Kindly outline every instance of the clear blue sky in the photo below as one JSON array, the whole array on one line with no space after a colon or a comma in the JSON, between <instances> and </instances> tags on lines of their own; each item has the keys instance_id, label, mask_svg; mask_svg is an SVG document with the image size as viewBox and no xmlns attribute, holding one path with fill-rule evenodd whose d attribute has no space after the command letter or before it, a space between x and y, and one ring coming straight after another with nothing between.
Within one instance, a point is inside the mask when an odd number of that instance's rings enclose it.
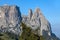
<instances>
[{"instance_id":1,"label":"clear blue sky","mask_svg":"<svg viewBox=\"0 0 60 40\"><path fill-rule=\"evenodd\" d=\"M28 13L28 9L30 9L30 8L34 11L35 8L38 7L40 8L42 12L51 24L52 29L53 33L54 33L58 36L60 36L60 0L0 0L0 5L9 4L10 5L14 5L14 4L20 7L21 13L27 15Z\"/></svg>"}]
</instances>

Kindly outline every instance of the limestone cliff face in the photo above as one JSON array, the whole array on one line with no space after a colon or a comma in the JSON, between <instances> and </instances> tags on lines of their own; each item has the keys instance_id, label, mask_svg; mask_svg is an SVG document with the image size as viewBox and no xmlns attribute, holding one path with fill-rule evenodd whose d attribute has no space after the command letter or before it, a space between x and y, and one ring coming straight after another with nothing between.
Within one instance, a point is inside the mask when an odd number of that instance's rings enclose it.
<instances>
[{"instance_id":1,"label":"limestone cliff face","mask_svg":"<svg viewBox=\"0 0 60 40\"><path fill-rule=\"evenodd\" d=\"M0 6L0 31L5 32L5 31L12 32L18 34L20 33L20 26L21 18L21 14L19 10L19 7L18 7L14 5L10 6L6 5L2 6Z\"/></svg>"},{"instance_id":2,"label":"limestone cliff face","mask_svg":"<svg viewBox=\"0 0 60 40\"><path fill-rule=\"evenodd\" d=\"M36 8L34 12L32 12L31 8L29 11L29 15L26 17L22 17L22 21L29 26L34 30L37 30L39 36L40 35L46 35L46 34L50 36L51 36L52 31L51 30L51 26L49 22L47 20L42 13L39 8ZM24 19L26 20L23 20Z\"/></svg>"}]
</instances>

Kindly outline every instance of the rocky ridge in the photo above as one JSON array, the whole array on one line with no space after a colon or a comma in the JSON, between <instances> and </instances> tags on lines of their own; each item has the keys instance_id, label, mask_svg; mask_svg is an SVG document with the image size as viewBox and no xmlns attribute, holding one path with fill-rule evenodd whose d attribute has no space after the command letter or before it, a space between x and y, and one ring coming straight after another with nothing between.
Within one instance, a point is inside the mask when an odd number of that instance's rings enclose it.
<instances>
[{"instance_id":1,"label":"rocky ridge","mask_svg":"<svg viewBox=\"0 0 60 40\"><path fill-rule=\"evenodd\" d=\"M49 22L42 13L40 9L38 8L37 7L33 13L31 8L30 10L29 8L28 15L29 16L22 16L22 22L26 24L27 26L31 28L33 33L39 35L40 36L44 36L45 38L45 40L60 40L60 39L56 37L56 35L52 32L50 23Z\"/></svg>"},{"instance_id":2,"label":"rocky ridge","mask_svg":"<svg viewBox=\"0 0 60 40\"><path fill-rule=\"evenodd\" d=\"M20 25L22 21L24 23L28 26L26 27L30 27L31 28L33 33L39 35L37 36L42 36L47 37L46 40L60 40L60 39L56 37L56 35L52 33L51 26L49 22L42 13L40 9L38 8L37 7L33 13L32 9L29 9L28 16L24 16L26 15L22 16L18 6L14 5L11 6L7 5L3 5L5 6L0 6L0 32L9 32L13 33L17 35L21 35L22 31L23 33L22 26Z\"/></svg>"},{"instance_id":3,"label":"rocky ridge","mask_svg":"<svg viewBox=\"0 0 60 40\"><path fill-rule=\"evenodd\" d=\"M50 36L51 36L52 31L51 31L51 26L50 23L46 19L44 16L41 12L39 8L37 8L35 9L34 13L32 12L32 9L29 10L29 15L27 17L22 17L22 20L24 23L31 27L33 30L39 30L37 31L39 35L46 35L46 33ZM45 33L45 32L47 32Z\"/></svg>"}]
</instances>

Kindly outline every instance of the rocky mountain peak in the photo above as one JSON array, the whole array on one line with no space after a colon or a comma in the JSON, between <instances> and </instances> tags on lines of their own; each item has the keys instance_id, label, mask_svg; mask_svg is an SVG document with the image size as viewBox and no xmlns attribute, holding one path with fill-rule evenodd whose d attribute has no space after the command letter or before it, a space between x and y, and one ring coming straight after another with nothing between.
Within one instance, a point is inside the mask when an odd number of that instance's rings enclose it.
<instances>
[{"instance_id":1,"label":"rocky mountain peak","mask_svg":"<svg viewBox=\"0 0 60 40\"><path fill-rule=\"evenodd\" d=\"M51 36L52 31L51 33L51 28L50 24L44 16L39 8L36 8L34 12L31 11L33 10L29 10L29 14L30 16L26 18L28 19L26 20L21 19L24 21L22 22L26 21L24 22L34 30L37 30L39 36L40 35L46 35L47 32L47 35ZM30 19L28 18L30 17ZM32 14L33 14L33 15L32 16ZM23 16L23 18L24 18L24 17ZM45 32L46 32L46 33L45 34Z\"/></svg>"},{"instance_id":2,"label":"rocky mountain peak","mask_svg":"<svg viewBox=\"0 0 60 40\"><path fill-rule=\"evenodd\" d=\"M36 18L40 16L42 14L40 9L38 8L36 8L33 13L33 19L35 17Z\"/></svg>"},{"instance_id":3,"label":"rocky mountain peak","mask_svg":"<svg viewBox=\"0 0 60 40\"><path fill-rule=\"evenodd\" d=\"M20 32L20 24L22 17L21 19L21 14L18 6L14 6L4 5L5 6L0 6L0 31L5 32L7 31L10 32L17 34L21 33Z\"/></svg>"},{"instance_id":4,"label":"rocky mountain peak","mask_svg":"<svg viewBox=\"0 0 60 40\"><path fill-rule=\"evenodd\" d=\"M28 14L29 19L31 19L32 15L33 15L32 10L33 9L29 9Z\"/></svg>"},{"instance_id":5,"label":"rocky mountain peak","mask_svg":"<svg viewBox=\"0 0 60 40\"><path fill-rule=\"evenodd\" d=\"M39 16L43 16L44 18L44 16L41 11L40 8L36 8L34 12L34 15L38 17Z\"/></svg>"},{"instance_id":6,"label":"rocky mountain peak","mask_svg":"<svg viewBox=\"0 0 60 40\"><path fill-rule=\"evenodd\" d=\"M35 11L37 13L41 12L40 11L40 8L36 8Z\"/></svg>"}]
</instances>

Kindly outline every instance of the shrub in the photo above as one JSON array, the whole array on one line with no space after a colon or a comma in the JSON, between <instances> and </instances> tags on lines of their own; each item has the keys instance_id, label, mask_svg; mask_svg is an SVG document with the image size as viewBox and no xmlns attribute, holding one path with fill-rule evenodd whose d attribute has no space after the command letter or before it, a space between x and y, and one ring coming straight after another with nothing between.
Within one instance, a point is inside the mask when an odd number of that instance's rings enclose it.
<instances>
[{"instance_id":1,"label":"shrub","mask_svg":"<svg viewBox=\"0 0 60 40\"><path fill-rule=\"evenodd\" d=\"M23 23L20 25L22 26L22 30L23 30L22 34L19 38L19 40L39 40L39 36L34 34L31 29L32 28L28 27Z\"/></svg>"}]
</instances>

